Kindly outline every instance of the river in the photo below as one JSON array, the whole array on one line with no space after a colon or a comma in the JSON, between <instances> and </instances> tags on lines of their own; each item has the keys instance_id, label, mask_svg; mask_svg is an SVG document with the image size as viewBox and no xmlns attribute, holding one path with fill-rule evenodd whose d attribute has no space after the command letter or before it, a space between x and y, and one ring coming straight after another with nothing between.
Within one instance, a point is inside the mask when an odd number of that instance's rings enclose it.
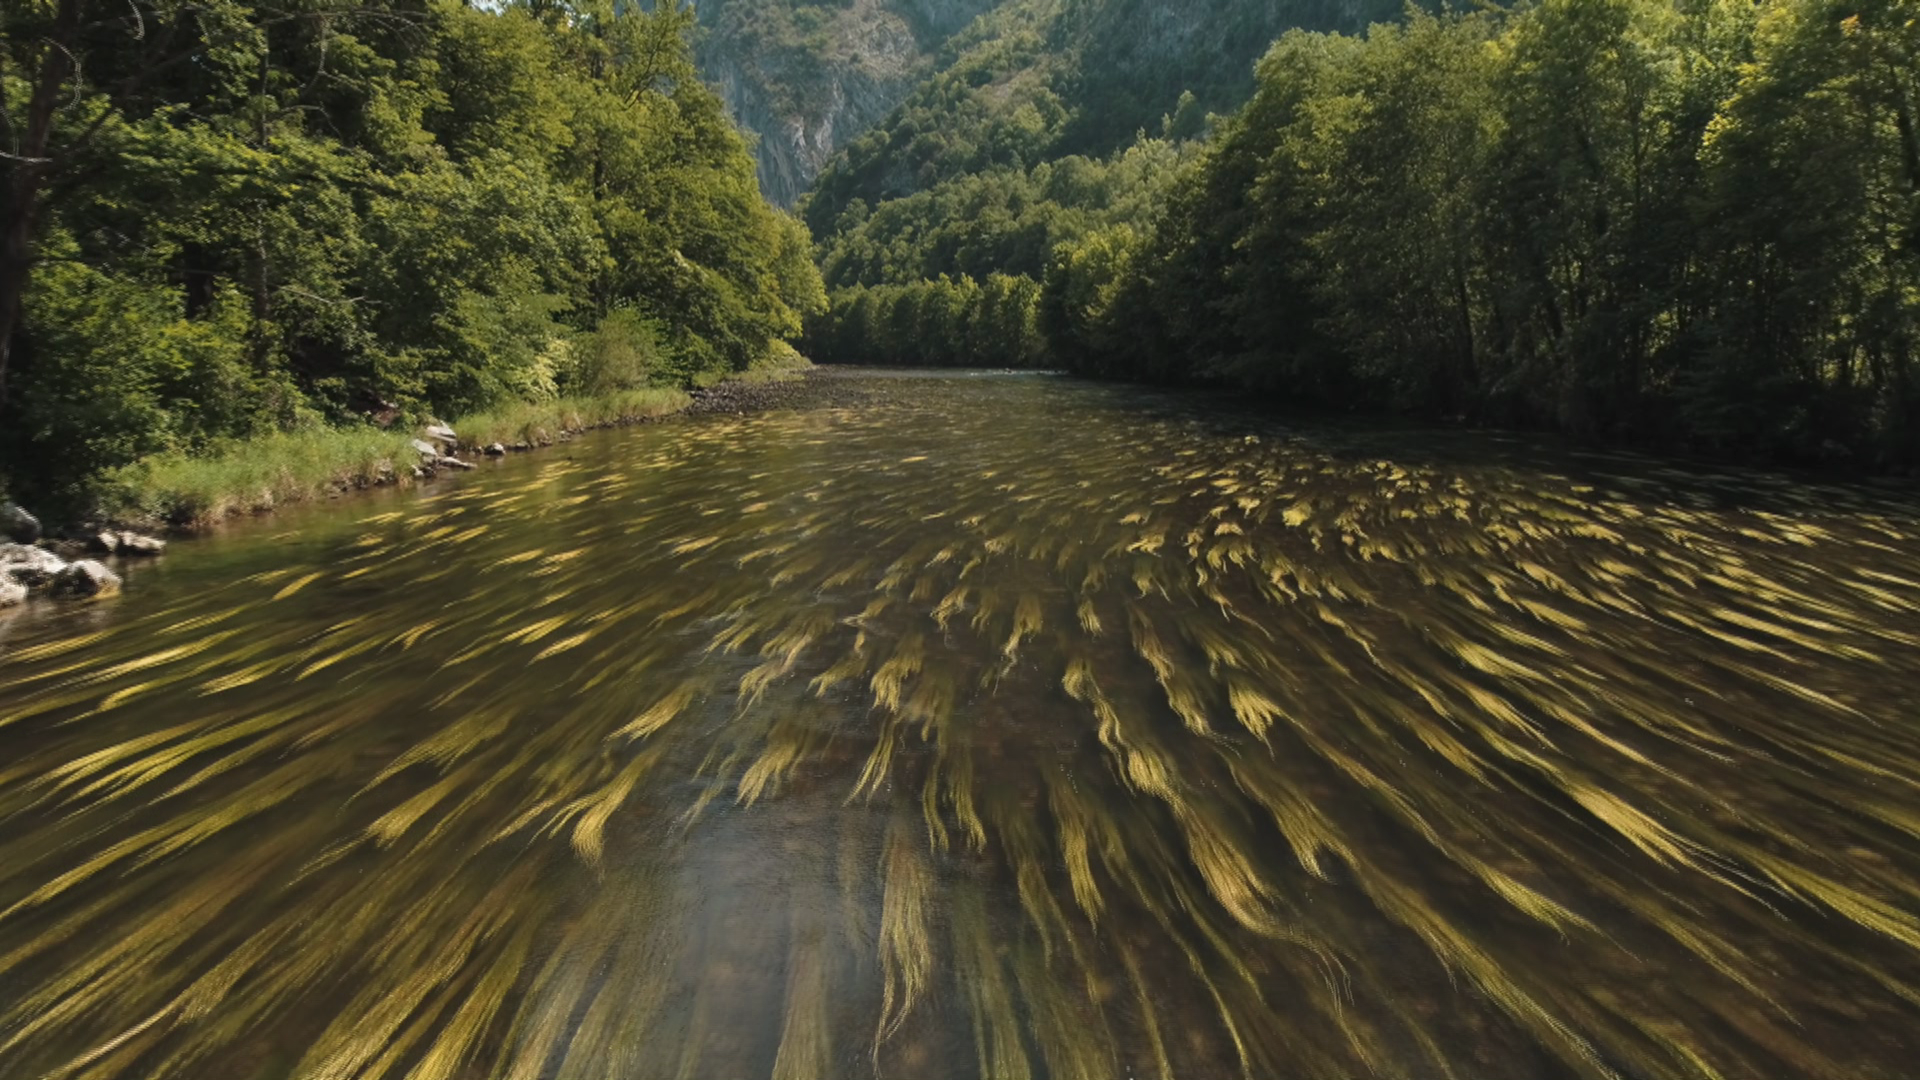
<instances>
[{"instance_id":1,"label":"river","mask_svg":"<svg viewBox=\"0 0 1920 1080\"><path fill-rule=\"evenodd\" d=\"M1043 377L851 373L817 406L600 433L440 485L289 512L177 546L112 602L33 610L0 625L0 1077L101 1080L974 1080L1912 1078L1920 1044L1920 506L1901 492L1538 448L1523 439L1260 420L1226 402Z\"/></svg>"}]
</instances>

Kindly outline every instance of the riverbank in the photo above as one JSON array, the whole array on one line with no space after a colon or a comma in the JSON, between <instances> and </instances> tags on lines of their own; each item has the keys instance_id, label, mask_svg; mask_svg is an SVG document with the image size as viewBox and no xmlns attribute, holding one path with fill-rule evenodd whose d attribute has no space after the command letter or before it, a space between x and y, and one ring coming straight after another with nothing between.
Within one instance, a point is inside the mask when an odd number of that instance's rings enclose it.
<instances>
[{"instance_id":1,"label":"riverbank","mask_svg":"<svg viewBox=\"0 0 1920 1080\"><path fill-rule=\"evenodd\" d=\"M817 372L811 366L751 371L689 392L676 389L641 389L600 397L521 403L451 421L447 455L436 462L424 459L417 446L423 433L410 428L328 428L272 435L242 442L213 456L166 455L149 458L103 477L93 494L87 519L56 532L88 535L102 528L125 528L186 534L205 531L230 518L270 512L278 507L339 497L361 490L426 483L483 457L532 451L564 442L587 431L656 422L680 416L756 411L791 404Z\"/></svg>"}]
</instances>

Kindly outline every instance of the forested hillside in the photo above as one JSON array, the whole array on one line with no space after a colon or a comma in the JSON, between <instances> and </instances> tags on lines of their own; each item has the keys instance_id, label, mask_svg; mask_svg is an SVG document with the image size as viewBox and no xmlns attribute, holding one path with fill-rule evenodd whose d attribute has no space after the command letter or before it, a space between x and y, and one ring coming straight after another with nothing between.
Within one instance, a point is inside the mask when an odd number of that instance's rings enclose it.
<instances>
[{"instance_id":1,"label":"forested hillside","mask_svg":"<svg viewBox=\"0 0 1920 1080\"><path fill-rule=\"evenodd\" d=\"M1760 459L1907 468L1920 458L1920 17L1898 0L1547 0L1510 9L1416 17L1355 35L1291 32L1259 61L1257 96L1220 127L1170 184L1089 228L1053 232L1029 336L967 360L1053 364L1095 374L1253 386L1314 407L1390 409ZM919 196L863 207L857 193L974 182L998 168L986 141L953 151L955 131L1019 129L1016 123L919 127L911 105L828 176L808 212L836 298L833 312L812 327L819 353L868 357L945 327L953 316L940 275L977 271L941 254L950 214L895 224L886 212ZM1034 106L1036 144L1067 145L1077 127ZM1008 245L1009 264L1031 274L1035 256ZM894 282L878 299L846 285Z\"/></svg>"},{"instance_id":2,"label":"forested hillside","mask_svg":"<svg viewBox=\"0 0 1920 1080\"><path fill-rule=\"evenodd\" d=\"M809 346L825 356L877 362L1030 363L1045 354L1037 333L1038 283L1054 250L1115 225L1146 221L1207 130L1209 113L1234 110L1252 96L1254 63L1275 37L1292 27L1361 29L1371 18L1399 15L1400 0L1014 0L994 9L952 40L940 71L920 85L884 123L856 140L823 174L800 208L813 233L836 315L815 324Z\"/></svg>"},{"instance_id":3,"label":"forested hillside","mask_svg":"<svg viewBox=\"0 0 1920 1080\"><path fill-rule=\"evenodd\" d=\"M210 451L232 439L387 415L456 414L510 402L685 382L747 367L779 350L823 299L804 229L761 199L748 147L692 64L692 9L669 0L646 12L614 0L520 0L479 8L451 0L198 0L18 0L0 9L0 131L7 143L0 176L8 191L0 285L0 482L31 498L68 496L101 471L162 451Z\"/></svg>"},{"instance_id":4,"label":"forested hillside","mask_svg":"<svg viewBox=\"0 0 1920 1080\"><path fill-rule=\"evenodd\" d=\"M831 236L839 219L857 203L870 208L962 177L998 169L1024 169L1069 155L1103 157L1130 145L1141 132L1160 134L1165 121L1179 138L1199 135L1208 111L1235 108L1253 93L1253 65L1273 39L1290 28L1361 29L1373 18L1397 16L1404 4L1391 0L1014 0L999 7L953 38L940 72L920 85L882 125L855 140L844 155L821 175L803 211L816 236Z\"/></svg>"}]
</instances>

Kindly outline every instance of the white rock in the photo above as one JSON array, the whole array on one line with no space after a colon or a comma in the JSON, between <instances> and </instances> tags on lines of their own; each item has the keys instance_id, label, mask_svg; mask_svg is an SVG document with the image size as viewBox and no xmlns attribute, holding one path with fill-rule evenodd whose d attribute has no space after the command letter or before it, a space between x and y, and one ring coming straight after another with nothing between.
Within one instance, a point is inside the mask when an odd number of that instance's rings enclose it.
<instances>
[{"instance_id":1,"label":"white rock","mask_svg":"<svg viewBox=\"0 0 1920 1080\"><path fill-rule=\"evenodd\" d=\"M122 580L99 562L91 560L82 560L68 566L52 579L51 590L57 596L77 599L110 597L121 592Z\"/></svg>"},{"instance_id":2,"label":"white rock","mask_svg":"<svg viewBox=\"0 0 1920 1080\"><path fill-rule=\"evenodd\" d=\"M451 428L444 425L435 424L427 426L424 430L427 437L450 446L457 445L458 441L458 436Z\"/></svg>"},{"instance_id":3,"label":"white rock","mask_svg":"<svg viewBox=\"0 0 1920 1080\"><path fill-rule=\"evenodd\" d=\"M164 553L167 542L154 537L123 531L119 536L119 553L123 555L131 555L152 556Z\"/></svg>"},{"instance_id":4,"label":"white rock","mask_svg":"<svg viewBox=\"0 0 1920 1080\"><path fill-rule=\"evenodd\" d=\"M0 580L10 581L30 588L44 585L68 565L55 554L44 549L27 545L0 545Z\"/></svg>"},{"instance_id":5,"label":"white rock","mask_svg":"<svg viewBox=\"0 0 1920 1080\"><path fill-rule=\"evenodd\" d=\"M15 606L24 603L28 595L28 591L26 587L7 577L0 576L0 608Z\"/></svg>"}]
</instances>

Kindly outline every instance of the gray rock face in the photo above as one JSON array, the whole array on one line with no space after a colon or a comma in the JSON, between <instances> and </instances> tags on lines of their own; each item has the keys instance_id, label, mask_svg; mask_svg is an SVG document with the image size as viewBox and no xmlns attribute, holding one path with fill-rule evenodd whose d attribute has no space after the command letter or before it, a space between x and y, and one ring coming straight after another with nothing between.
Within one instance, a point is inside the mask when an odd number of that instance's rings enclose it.
<instances>
[{"instance_id":1,"label":"gray rock face","mask_svg":"<svg viewBox=\"0 0 1920 1080\"><path fill-rule=\"evenodd\" d=\"M116 554L120 549L120 537L118 532L110 531L103 531L88 538L87 547L89 551L102 554Z\"/></svg>"},{"instance_id":2,"label":"gray rock face","mask_svg":"<svg viewBox=\"0 0 1920 1080\"><path fill-rule=\"evenodd\" d=\"M116 595L121 591L122 580L99 562L91 560L82 560L68 566L52 579L50 590L56 596L71 599L103 598Z\"/></svg>"},{"instance_id":3,"label":"gray rock face","mask_svg":"<svg viewBox=\"0 0 1920 1080\"><path fill-rule=\"evenodd\" d=\"M790 206L811 184L834 153L888 115L931 68L934 58L948 38L1002 0L843 0L808 47L782 47L775 36L733 36L736 22L723 14L731 0L707 0L697 8L712 31L698 49L703 78L716 87L738 124L758 135L756 148L762 192L777 205ZM758 25L758 18L738 25Z\"/></svg>"},{"instance_id":4,"label":"gray rock face","mask_svg":"<svg viewBox=\"0 0 1920 1080\"><path fill-rule=\"evenodd\" d=\"M0 503L0 535L22 544L30 544L39 540L42 534L42 526L36 517L14 503Z\"/></svg>"},{"instance_id":5,"label":"gray rock face","mask_svg":"<svg viewBox=\"0 0 1920 1080\"><path fill-rule=\"evenodd\" d=\"M506 455L508 449L502 444L497 442L491 444L484 448L484 453L489 456L494 457L498 457Z\"/></svg>"},{"instance_id":6,"label":"gray rock face","mask_svg":"<svg viewBox=\"0 0 1920 1080\"><path fill-rule=\"evenodd\" d=\"M0 545L0 580L31 588L39 587L50 581L67 566L66 562L53 553L41 548L20 544Z\"/></svg>"},{"instance_id":7,"label":"gray rock face","mask_svg":"<svg viewBox=\"0 0 1920 1080\"><path fill-rule=\"evenodd\" d=\"M28 595L28 591L25 586L5 577L0 577L0 609L18 605L24 603Z\"/></svg>"},{"instance_id":8,"label":"gray rock face","mask_svg":"<svg viewBox=\"0 0 1920 1080\"><path fill-rule=\"evenodd\" d=\"M444 425L428 425L424 430L427 438L451 447L458 444L458 436L451 428Z\"/></svg>"}]
</instances>

